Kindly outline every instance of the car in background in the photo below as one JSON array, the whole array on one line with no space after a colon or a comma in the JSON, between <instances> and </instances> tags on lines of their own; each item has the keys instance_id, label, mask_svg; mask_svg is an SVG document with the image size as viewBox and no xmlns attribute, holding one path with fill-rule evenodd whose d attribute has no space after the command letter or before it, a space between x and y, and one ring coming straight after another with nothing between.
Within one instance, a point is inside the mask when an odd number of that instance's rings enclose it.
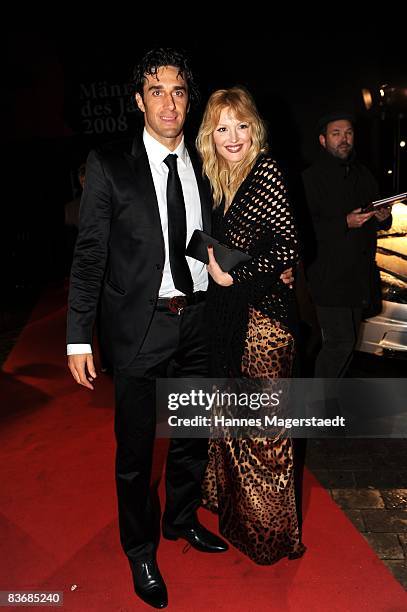
<instances>
[{"instance_id":1,"label":"car in background","mask_svg":"<svg viewBox=\"0 0 407 612\"><path fill-rule=\"evenodd\" d=\"M403 203L396 203L392 209L393 220L392 227L388 230L379 232L378 236L376 261L380 271L382 286L383 309L379 315L366 319L362 322L356 350L374 354L380 356L394 356L407 358L407 205Z\"/></svg>"}]
</instances>

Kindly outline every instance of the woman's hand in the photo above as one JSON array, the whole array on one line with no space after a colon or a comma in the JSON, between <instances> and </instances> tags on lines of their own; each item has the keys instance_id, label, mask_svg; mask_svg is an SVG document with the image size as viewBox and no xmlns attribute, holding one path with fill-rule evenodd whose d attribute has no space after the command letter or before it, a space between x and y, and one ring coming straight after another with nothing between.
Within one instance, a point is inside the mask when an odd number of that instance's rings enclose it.
<instances>
[{"instance_id":1,"label":"woman's hand","mask_svg":"<svg viewBox=\"0 0 407 612\"><path fill-rule=\"evenodd\" d=\"M290 289L292 289L294 285L295 277L294 279L293 267L290 267L282 272L280 276L280 280L286 285L288 285Z\"/></svg>"},{"instance_id":2,"label":"woman's hand","mask_svg":"<svg viewBox=\"0 0 407 612\"><path fill-rule=\"evenodd\" d=\"M214 256L213 247L208 246L209 263L207 267L208 272L215 282L219 285L225 287L231 286L233 283L233 279L231 275L221 269Z\"/></svg>"}]
</instances>

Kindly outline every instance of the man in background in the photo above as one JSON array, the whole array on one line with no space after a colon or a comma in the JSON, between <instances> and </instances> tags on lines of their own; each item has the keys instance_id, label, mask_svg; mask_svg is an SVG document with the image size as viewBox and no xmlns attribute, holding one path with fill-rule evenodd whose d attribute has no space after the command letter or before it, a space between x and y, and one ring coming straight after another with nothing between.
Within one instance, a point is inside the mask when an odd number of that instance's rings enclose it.
<instances>
[{"instance_id":1,"label":"man in background","mask_svg":"<svg viewBox=\"0 0 407 612\"><path fill-rule=\"evenodd\" d=\"M378 185L368 168L357 159L354 147L354 118L347 112L336 112L321 118L318 124L319 140L321 147L319 158L303 173L303 181L316 241L316 254L307 271L311 294L315 304L322 335L322 347L316 359L315 376L319 378L335 378L344 376L351 360L363 315L369 309L373 315L372 306L380 311L380 277L375 261L377 229L388 229L391 225L391 209L384 208L374 212L364 212L363 208L378 197Z\"/></svg>"}]
</instances>

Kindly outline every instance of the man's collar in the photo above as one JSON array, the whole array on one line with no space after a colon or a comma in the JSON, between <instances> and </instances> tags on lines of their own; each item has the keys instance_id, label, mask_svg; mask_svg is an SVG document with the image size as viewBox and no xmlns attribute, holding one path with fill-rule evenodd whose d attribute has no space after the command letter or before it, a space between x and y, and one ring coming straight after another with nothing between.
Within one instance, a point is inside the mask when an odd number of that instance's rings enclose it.
<instances>
[{"instance_id":1,"label":"man's collar","mask_svg":"<svg viewBox=\"0 0 407 612\"><path fill-rule=\"evenodd\" d=\"M338 166L353 166L356 160L356 154L354 149L352 149L351 153L347 159L342 159L336 156L331 153L325 148L321 146L320 154L320 158Z\"/></svg>"},{"instance_id":2,"label":"man's collar","mask_svg":"<svg viewBox=\"0 0 407 612\"><path fill-rule=\"evenodd\" d=\"M143 140L148 156L154 160L158 164L162 163L169 153L176 154L185 165L187 165L189 160L187 150L185 146L184 137L182 137L182 140L174 151L171 151L166 147L149 134L144 127L143 136Z\"/></svg>"}]
</instances>

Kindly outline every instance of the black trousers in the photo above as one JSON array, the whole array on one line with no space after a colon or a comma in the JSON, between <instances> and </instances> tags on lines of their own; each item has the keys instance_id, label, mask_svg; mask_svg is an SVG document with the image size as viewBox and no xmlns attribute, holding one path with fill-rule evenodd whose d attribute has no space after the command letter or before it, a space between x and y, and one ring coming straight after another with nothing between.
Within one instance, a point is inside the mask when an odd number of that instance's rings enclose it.
<instances>
[{"instance_id":1,"label":"black trousers","mask_svg":"<svg viewBox=\"0 0 407 612\"><path fill-rule=\"evenodd\" d=\"M115 430L117 444L116 465L116 480L118 501L120 536L123 548L130 561L144 559L154 555L159 537L150 483L156 422L155 379L167 377L206 377L208 353L204 329L204 302L186 307L180 315L166 310L156 311L141 350L130 367L115 371L115 393L116 397ZM166 468L166 502L163 520L169 526L192 525L201 500L201 486L207 463L207 439L171 439L169 447Z\"/></svg>"},{"instance_id":2,"label":"black trousers","mask_svg":"<svg viewBox=\"0 0 407 612\"><path fill-rule=\"evenodd\" d=\"M315 377L320 378L338 378L343 377L350 363L356 343L362 318L362 308L342 307L333 307L317 306L316 309L322 335L322 347L317 357L315 367Z\"/></svg>"}]
</instances>

